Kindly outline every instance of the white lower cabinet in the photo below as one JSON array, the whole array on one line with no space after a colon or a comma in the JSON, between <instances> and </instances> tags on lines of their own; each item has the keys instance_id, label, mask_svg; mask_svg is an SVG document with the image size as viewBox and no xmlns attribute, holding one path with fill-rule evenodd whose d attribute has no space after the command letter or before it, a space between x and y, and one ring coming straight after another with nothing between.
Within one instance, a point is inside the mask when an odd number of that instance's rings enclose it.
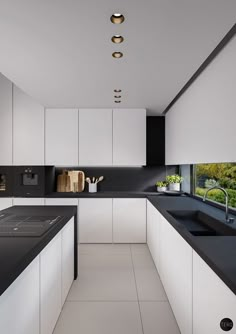
<instances>
[{"instance_id":1,"label":"white lower cabinet","mask_svg":"<svg viewBox=\"0 0 236 334\"><path fill-rule=\"evenodd\" d=\"M160 246L161 238L160 234L161 226L161 221L162 217L158 210L148 201L147 202L147 243L154 262L159 273L160 271Z\"/></svg>"},{"instance_id":2,"label":"white lower cabinet","mask_svg":"<svg viewBox=\"0 0 236 334\"><path fill-rule=\"evenodd\" d=\"M79 199L79 239L80 243L112 243L112 198L89 199Z\"/></svg>"},{"instance_id":3,"label":"white lower cabinet","mask_svg":"<svg viewBox=\"0 0 236 334\"><path fill-rule=\"evenodd\" d=\"M160 276L176 319L181 332L181 334L192 334L192 249L188 244L171 225L164 217L162 217L161 226L161 265Z\"/></svg>"},{"instance_id":4,"label":"white lower cabinet","mask_svg":"<svg viewBox=\"0 0 236 334\"><path fill-rule=\"evenodd\" d=\"M25 206L25 205L29 206L38 205L44 205L44 198L21 198L15 197L17 198L13 198L13 205Z\"/></svg>"},{"instance_id":5,"label":"white lower cabinet","mask_svg":"<svg viewBox=\"0 0 236 334\"><path fill-rule=\"evenodd\" d=\"M37 257L0 297L0 333L5 334L40 334L39 315L39 290L39 257Z\"/></svg>"},{"instance_id":6,"label":"white lower cabinet","mask_svg":"<svg viewBox=\"0 0 236 334\"><path fill-rule=\"evenodd\" d=\"M13 201L12 198L7 198L8 197L4 198L0 198L0 211L10 207L13 205Z\"/></svg>"},{"instance_id":7,"label":"white lower cabinet","mask_svg":"<svg viewBox=\"0 0 236 334\"><path fill-rule=\"evenodd\" d=\"M60 206L77 206L78 209L78 199L74 198L46 198L45 201L45 205ZM79 241L79 230L78 221L77 223L77 227L78 243Z\"/></svg>"},{"instance_id":8,"label":"white lower cabinet","mask_svg":"<svg viewBox=\"0 0 236 334\"><path fill-rule=\"evenodd\" d=\"M43 250L40 255L40 318L40 322L41 334L52 334L54 328L57 320L61 311L62 303L62 295L61 291L62 283L62 274L61 247L61 231L57 235Z\"/></svg>"},{"instance_id":9,"label":"white lower cabinet","mask_svg":"<svg viewBox=\"0 0 236 334\"><path fill-rule=\"evenodd\" d=\"M236 333L236 296L214 272L200 257L196 252L193 252L193 334L207 334L211 333L218 334L223 334L224 332L220 325L221 321L226 318L232 319L234 326L228 333Z\"/></svg>"},{"instance_id":10,"label":"white lower cabinet","mask_svg":"<svg viewBox=\"0 0 236 334\"><path fill-rule=\"evenodd\" d=\"M69 291L74 279L74 218L70 218L72 219L66 224L62 230L62 239L61 237L62 247L62 290L61 288L62 294L62 305L63 305L65 301Z\"/></svg>"},{"instance_id":11,"label":"white lower cabinet","mask_svg":"<svg viewBox=\"0 0 236 334\"><path fill-rule=\"evenodd\" d=\"M113 198L113 242L118 243L146 243L146 199L142 198Z\"/></svg>"}]
</instances>

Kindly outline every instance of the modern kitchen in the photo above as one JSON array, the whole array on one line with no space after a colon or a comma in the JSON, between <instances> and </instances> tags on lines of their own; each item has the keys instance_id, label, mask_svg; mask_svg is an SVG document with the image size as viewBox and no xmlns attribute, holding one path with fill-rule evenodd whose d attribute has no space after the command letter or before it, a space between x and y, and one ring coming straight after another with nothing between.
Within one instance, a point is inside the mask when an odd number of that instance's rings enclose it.
<instances>
[{"instance_id":1,"label":"modern kitchen","mask_svg":"<svg viewBox=\"0 0 236 334\"><path fill-rule=\"evenodd\" d=\"M30 1L2 0L0 8L0 229L0 333L13 334L221 334L225 332L236 333L236 94L236 0L200 0L196 1L178 0L135 1L93 0Z\"/></svg>"}]
</instances>

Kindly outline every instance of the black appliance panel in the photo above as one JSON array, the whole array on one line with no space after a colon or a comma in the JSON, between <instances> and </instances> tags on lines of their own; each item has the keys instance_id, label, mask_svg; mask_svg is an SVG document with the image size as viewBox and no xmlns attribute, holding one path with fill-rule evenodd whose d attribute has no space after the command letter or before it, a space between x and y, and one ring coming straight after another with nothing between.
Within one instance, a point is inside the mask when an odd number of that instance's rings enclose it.
<instances>
[{"instance_id":1,"label":"black appliance panel","mask_svg":"<svg viewBox=\"0 0 236 334\"><path fill-rule=\"evenodd\" d=\"M45 194L45 167L43 166L34 166L30 167L26 166L15 166L14 171L14 187L13 192L14 196L19 197L37 197L44 196Z\"/></svg>"},{"instance_id":2,"label":"black appliance panel","mask_svg":"<svg viewBox=\"0 0 236 334\"><path fill-rule=\"evenodd\" d=\"M0 197L9 197L13 195L13 167L11 166L0 166Z\"/></svg>"}]
</instances>

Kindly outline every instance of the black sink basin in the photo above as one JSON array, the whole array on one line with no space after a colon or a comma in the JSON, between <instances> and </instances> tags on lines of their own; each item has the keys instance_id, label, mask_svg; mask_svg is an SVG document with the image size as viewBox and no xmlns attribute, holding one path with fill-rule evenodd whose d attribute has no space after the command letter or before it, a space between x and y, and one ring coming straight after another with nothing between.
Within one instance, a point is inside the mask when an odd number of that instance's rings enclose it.
<instances>
[{"instance_id":1,"label":"black sink basin","mask_svg":"<svg viewBox=\"0 0 236 334\"><path fill-rule=\"evenodd\" d=\"M174 210L172 211L168 211L168 213L187 229L192 235L197 236L236 236L236 229L217 219L201 211L195 210Z\"/></svg>"}]
</instances>

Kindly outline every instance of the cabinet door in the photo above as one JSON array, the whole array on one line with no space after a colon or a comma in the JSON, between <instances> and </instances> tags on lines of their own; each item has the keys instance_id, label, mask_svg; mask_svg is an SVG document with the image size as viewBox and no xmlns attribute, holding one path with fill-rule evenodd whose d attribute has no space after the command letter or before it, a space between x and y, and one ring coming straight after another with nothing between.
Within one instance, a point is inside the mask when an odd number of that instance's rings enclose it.
<instances>
[{"instance_id":1,"label":"cabinet door","mask_svg":"<svg viewBox=\"0 0 236 334\"><path fill-rule=\"evenodd\" d=\"M228 318L233 321L234 327L228 332L232 333L236 333L236 296L202 259L198 256L197 252L193 252L193 334L207 334L212 333L217 334L224 333L220 326L221 320Z\"/></svg>"},{"instance_id":2,"label":"cabinet door","mask_svg":"<svg viewBox=\"0 0 236 334\"><path fill-rule=\"evenodd\" d=\"M78 109L46 109L45 114L45 165L78 165Z\"/></svg>"},{"instance_id":3,"label":"cabinet door","mask_svg":"<svg viewBox=\"0 0 236 334\"><path fill-rule=\"evenodd\" d=\"M13 205L21 205L23 206L28 205L32 206L35 205L44 205L44 198L13 198Z\"/></svg>"},{"instance_id":4,"label":"cabinet door","mask_svg":"<svg viewBox=\"0 0 236 334\"><path fill-rule=\"evenodd\" d=\"M62 244L60 231L55 238L46 246L40 254L40 281L41 285L40 292L40 322L41 334L52 334L58 318L60 314L62 305L62 293L61 289L62 277L62 268L61 245Z\"/></svg>"},{"instance_id":5,"label":"cabinet door","mask_svg":"<svg viewBox=\"0 0 236 334\"><path fill-rule=\"evenodd\" d=\"M79 238L80 243L112 243L112 199L108 198L92 199L80 199L79 202Z\"/></svg>"},{"instance_id":6,"label":"cabinet door","mask_svg":"<svg viewBox=\"0 0 236 334\"><path fill-rule=\"evenodd\" d=\"M161 240L160 231L161 219L161 215L155 207L148 201L147 202L147 243L154 262L159 273L160 271L160 250L161 252L160 245L160 238Z\"/></svg>"},{"instance_id":7,"label":"cabinet door","mask_svg":"<svg viewBox=\"0 0 236 334\"><path fill-rule=\"evenodd\" d=\"M79 164L83 166L108 166L112 165L112 109L80 109L79 112Z\"/></svg>"},{"instance_id":8,"label":"cabinet door","mask_svg":"<svg viewBox=\"0 0 236 334\"><path fill-rule=\"evenodd\" d=\"M12 198L0 198L0 211L12 206L13 204L13 202Z\"/></svg>"},{"instance_id":9,"label":"cabinet door","mask_svg":"<svg viewBox=\"0 0 236 334\"><path fill-rule=\"evenodd\" d=\"M162 282L166 292L173 311L179 327L182 334L188 334L192 333L192 248L187 243L170 224L167 220L162 217L161 226L161 269L160 273Z\"/></svg>"},{"instance_id":10,"label":"cabinet door","mask_svg":"<svg viewBox=\"0 0 236 334\"><path fill-rule=\"evenodd\" d=\"M12 83L0 73L0 122L1 126L0 137L0 165L12 165Z\"/></svg>"},{"instance_id":11,"label":"cabinet door","mask_svg":"<svg viewBox=\"0 0 236 334\"><path fill-rule=\"evenodd\" d=\"M70 288L73 282L74 278L74 218L70 218L72 219L66 224L62 230L62 305L64 304Z\"/></svg>"},{"instance_id":12,"label":"cabinet door","mask_svg":"<svg viewBox=\"0 0 236 334\"><path fill-rule=\"evenodd\" d=\"M116 243L146 243L146 199L141 198L129 199L131 198L119 199L115 198L113 201L113 241Z\"/></svg>"},{"instance_id":13,"label":"cabinet door","mask_svg":"<svg viewBox=\"0 0 236 334\"><path fill-rule=\"evenodd\" d=\"M20 275L4 293L0 296L0 333L5 334L39 334L39 257L37 257Z\"/></svg>"},{"instance_id":14,"label":"cabinet door","mask_svg":"<svg viewBox=\"0 0 236 334\"><path fill-rule=\"evenodd\" d=\"M146 109L114 109L113 112L113 165L118 166L137 166L146 165Z\"/></svg>"},{"instance_id":15,"label":"cabinet door","mask_svg":"<svg viewBox=\"0 0 236 334\"><path fill-rule=\"evenodd\" d=\"M13 162L14 165L44 165L44 107L40 105L14 85L13 92Z\"/></svg>"},{"instance_id":16,"label":"cabinet door","mask_svg":"<svg viewBox=\"0 0 236 334\"><path fill-rule=\"evenodd\" d=\"M72 205L73 206L77 206L78 208L78 199L74 198L46 198L45 201L45 205L50 205L55 206L59 205L60 206L68 206ZM79 229L78 220L77 222L77 227L78 243L79 241ZM77 217L78 219L78 214Z\"/></svg>"}]
</instances>

